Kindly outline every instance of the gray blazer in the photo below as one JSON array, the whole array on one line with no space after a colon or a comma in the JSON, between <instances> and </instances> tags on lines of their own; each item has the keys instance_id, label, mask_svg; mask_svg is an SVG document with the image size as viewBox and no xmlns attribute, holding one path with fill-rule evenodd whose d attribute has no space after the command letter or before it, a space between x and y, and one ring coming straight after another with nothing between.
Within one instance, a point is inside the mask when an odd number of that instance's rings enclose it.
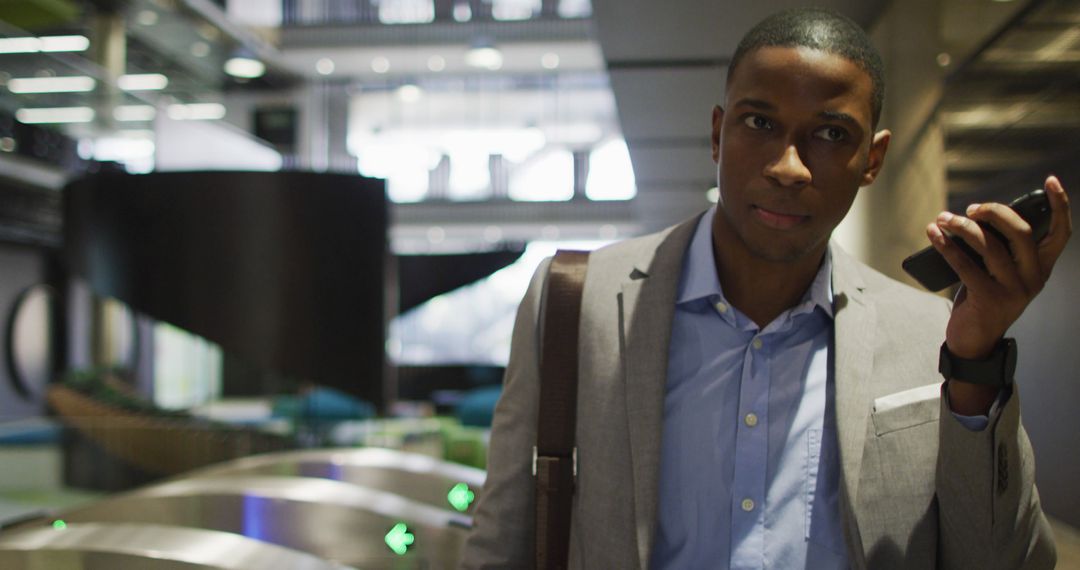
<instances>
[{"instance_id":1,"label":"gray blazer","mask_svg":"<svg viewBox=\"0 0 1080 570\"><path fill-rule=\"evenodd\" d=\"M900 284L867 267L833 246L835 404L841 463L841 505L843 530L853 568L1053 568L1056 554L1034 485L1034 461L1029 441L1020 424L1018 395L1014 392L986 430L974 433L959 425L941 401L937 357L949 313L948 301ZM591 254L581 316L579 404L577 414L578 473L571 532L571 569L627 569L648 567L656 523L662 418L670 333L681 266L697 217L659 233L621 242ZM463 558L463 568L527 568L532 566L533 488L531 461L537 422L539 333L537 324L548 263L540 266L518 311L503 394L496 408L490 444L488 477Z\"/></svg>"}]
</instances>

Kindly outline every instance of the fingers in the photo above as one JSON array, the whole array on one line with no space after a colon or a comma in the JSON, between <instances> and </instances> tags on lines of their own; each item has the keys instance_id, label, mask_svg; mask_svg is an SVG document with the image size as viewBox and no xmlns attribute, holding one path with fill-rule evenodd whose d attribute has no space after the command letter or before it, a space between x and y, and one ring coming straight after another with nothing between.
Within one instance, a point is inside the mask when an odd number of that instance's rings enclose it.
<instances>
[{"instance_id":1,"label":"fingers","mask_svg":"<svg viewBox=\"0 0 1080 570\"><path fill-rule=\"evenodd\" d=\"M1007 281L1006 285L1011 285L1012 273L1030 294L1040 291L1045 280L1041 267L1041 263L1036 244L1032 238L1032 228L1023 218L1008 206L996 203L971 204L967 209L967 214L972 220L988 224L1001 234L1008 244L1008 249L1002 249L987 247L986 252L980 251L992 274ZM992 241L1000 244L1000 240L986 237L988 247ZM978 252L979 248L972 244Z\"/></svg>"},{"instance_id":2,"label":"fingers","mask_svg":"<svg viewBox=\"0 0 1080 570\"><path fill-rule=\"evenodd\" d=\"M1038 253L1044 272L1044 279L1048 278L1051 269L1065 247L1072 234L1072 225L1071 210L1068 196L1060 182L1055 176L1050 176L1045 181L1044 188L1048 196L1051 207L1051 220L1049 232L1039 245Z\"/></svg>"},{"instance_id":3,"label":"fingers","mask_svg":"<svg viewBox=\"0 0 1080 570\"><path fill-rule=\"evenodd\" d=\"M1034 242L1030 225L1008 206L996 203L972 204L966 211L967 217L942 212L927 233L938 249L969 288L982 289L995 282L1011 290L1021 289L1030 298L1040 291L1049 277L1052 269L1072 234L1071 210L1067 195L1058 178L1051 176L1046 179L1045 190L1051 206L1051 220L1048 234L1038 243ZM969 258L961 248L945 238L945 234L952 234L963 239L983 260L985 271ZM984 224L1000 234L996 236L979 224Z\"/></svg>"},{"instance_id":4,"label":"fingers","mask_svg":"<svg viewBox=\"0 0 1080 570\"><path fill-rule=\"evenodd\" d=\"M930 224L927 228L927 233L933 245L955 272L963 284L976 291L989 291L998 285L987 271L983 269L965 252L955 243L946 237L945 230L958 235L961 231L967 231L964 227L965 222L975 227L980 237L960 235L969 243L977 239L983 239L982 230L969 220L952 214L948 212L942 212L934 223Z\"/></svg>"}]
</instances>

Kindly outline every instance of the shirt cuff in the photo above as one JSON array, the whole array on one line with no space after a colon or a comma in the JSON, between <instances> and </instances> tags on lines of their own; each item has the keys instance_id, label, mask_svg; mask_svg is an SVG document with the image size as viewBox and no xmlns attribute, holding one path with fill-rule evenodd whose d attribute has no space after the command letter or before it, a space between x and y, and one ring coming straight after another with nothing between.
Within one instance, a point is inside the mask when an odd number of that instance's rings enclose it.
<instances>
[{"instance_id":1,"label":"shirt cuff","mask_svg":"<svg viewBox=\"0 0 1080 570\"><path fill-rule=\"evenodd\" d=\"M943 397L945 397L947 407L955 419L968 430L977 432L985 430L989 423L991 417L996 417L999 410L1007 398L1011 390L1001 389L987 415L983 415L969 416L958 414L952 411L951 404L948 400L948 392L947 387L943 391Z\"/></svg>"}]
</instances>

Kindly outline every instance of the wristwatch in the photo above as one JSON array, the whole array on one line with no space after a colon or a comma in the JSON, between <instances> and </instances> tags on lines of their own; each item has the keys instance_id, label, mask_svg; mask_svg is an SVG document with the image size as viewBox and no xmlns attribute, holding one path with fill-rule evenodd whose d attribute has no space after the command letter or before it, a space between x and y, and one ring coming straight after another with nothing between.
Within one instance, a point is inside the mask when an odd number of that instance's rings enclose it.
<instances>
[{"instance_id":1,"label":"wristwatch","mask_svg":"<svg viewBox=\"0 0 1080 570\"><path fill-rule=\"evenodd\" d=\"M1003 387L1011 385L1015 371L1017 356L1017 349L1015 339L1011 338L1003 338L988 358L977 360L960 358L950 352L945 342L941 346L939 357L939 371L946 380L953 379L959 381L983 385Z\"/></svg>"}]
</instances>

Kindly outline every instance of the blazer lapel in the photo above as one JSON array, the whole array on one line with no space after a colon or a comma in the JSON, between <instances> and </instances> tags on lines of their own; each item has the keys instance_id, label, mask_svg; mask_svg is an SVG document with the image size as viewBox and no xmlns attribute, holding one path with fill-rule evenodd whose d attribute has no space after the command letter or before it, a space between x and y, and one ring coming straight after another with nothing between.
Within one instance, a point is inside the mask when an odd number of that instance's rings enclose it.
<instances>
[{"instance_id":1,"label":"blazer lapel","mask_svg":"<svg viewBox=\"0 0 1080 570\"><path fill-rule=\"evenodd\" d=\"M674 227L653 251L645 251L622 286L619 300L622 356L625 368L625 397L630 442L636 524L636 536L641 569L648 567L656 519L661 436L669 345L675 297L685 251L700 216Z\"/></svg>"},{"instance_id":2,"label":"blazer lapel","mask_svg":"<svg viewBox=\"0 0 1080 570\"><path fill-rule=\"evenodd\" d=\"M876 310L866 297L864 283L859 272L859 264L837 246L832 246L833 257L834 321L834 351L835 407L841 462L843 500L848 512L843 513L850 544L861 545L861 540L854 516L872 394L869 380L872 374L876 324ZM862 549L852 549L861 561Z\"/></svg>"}]
</instances>

